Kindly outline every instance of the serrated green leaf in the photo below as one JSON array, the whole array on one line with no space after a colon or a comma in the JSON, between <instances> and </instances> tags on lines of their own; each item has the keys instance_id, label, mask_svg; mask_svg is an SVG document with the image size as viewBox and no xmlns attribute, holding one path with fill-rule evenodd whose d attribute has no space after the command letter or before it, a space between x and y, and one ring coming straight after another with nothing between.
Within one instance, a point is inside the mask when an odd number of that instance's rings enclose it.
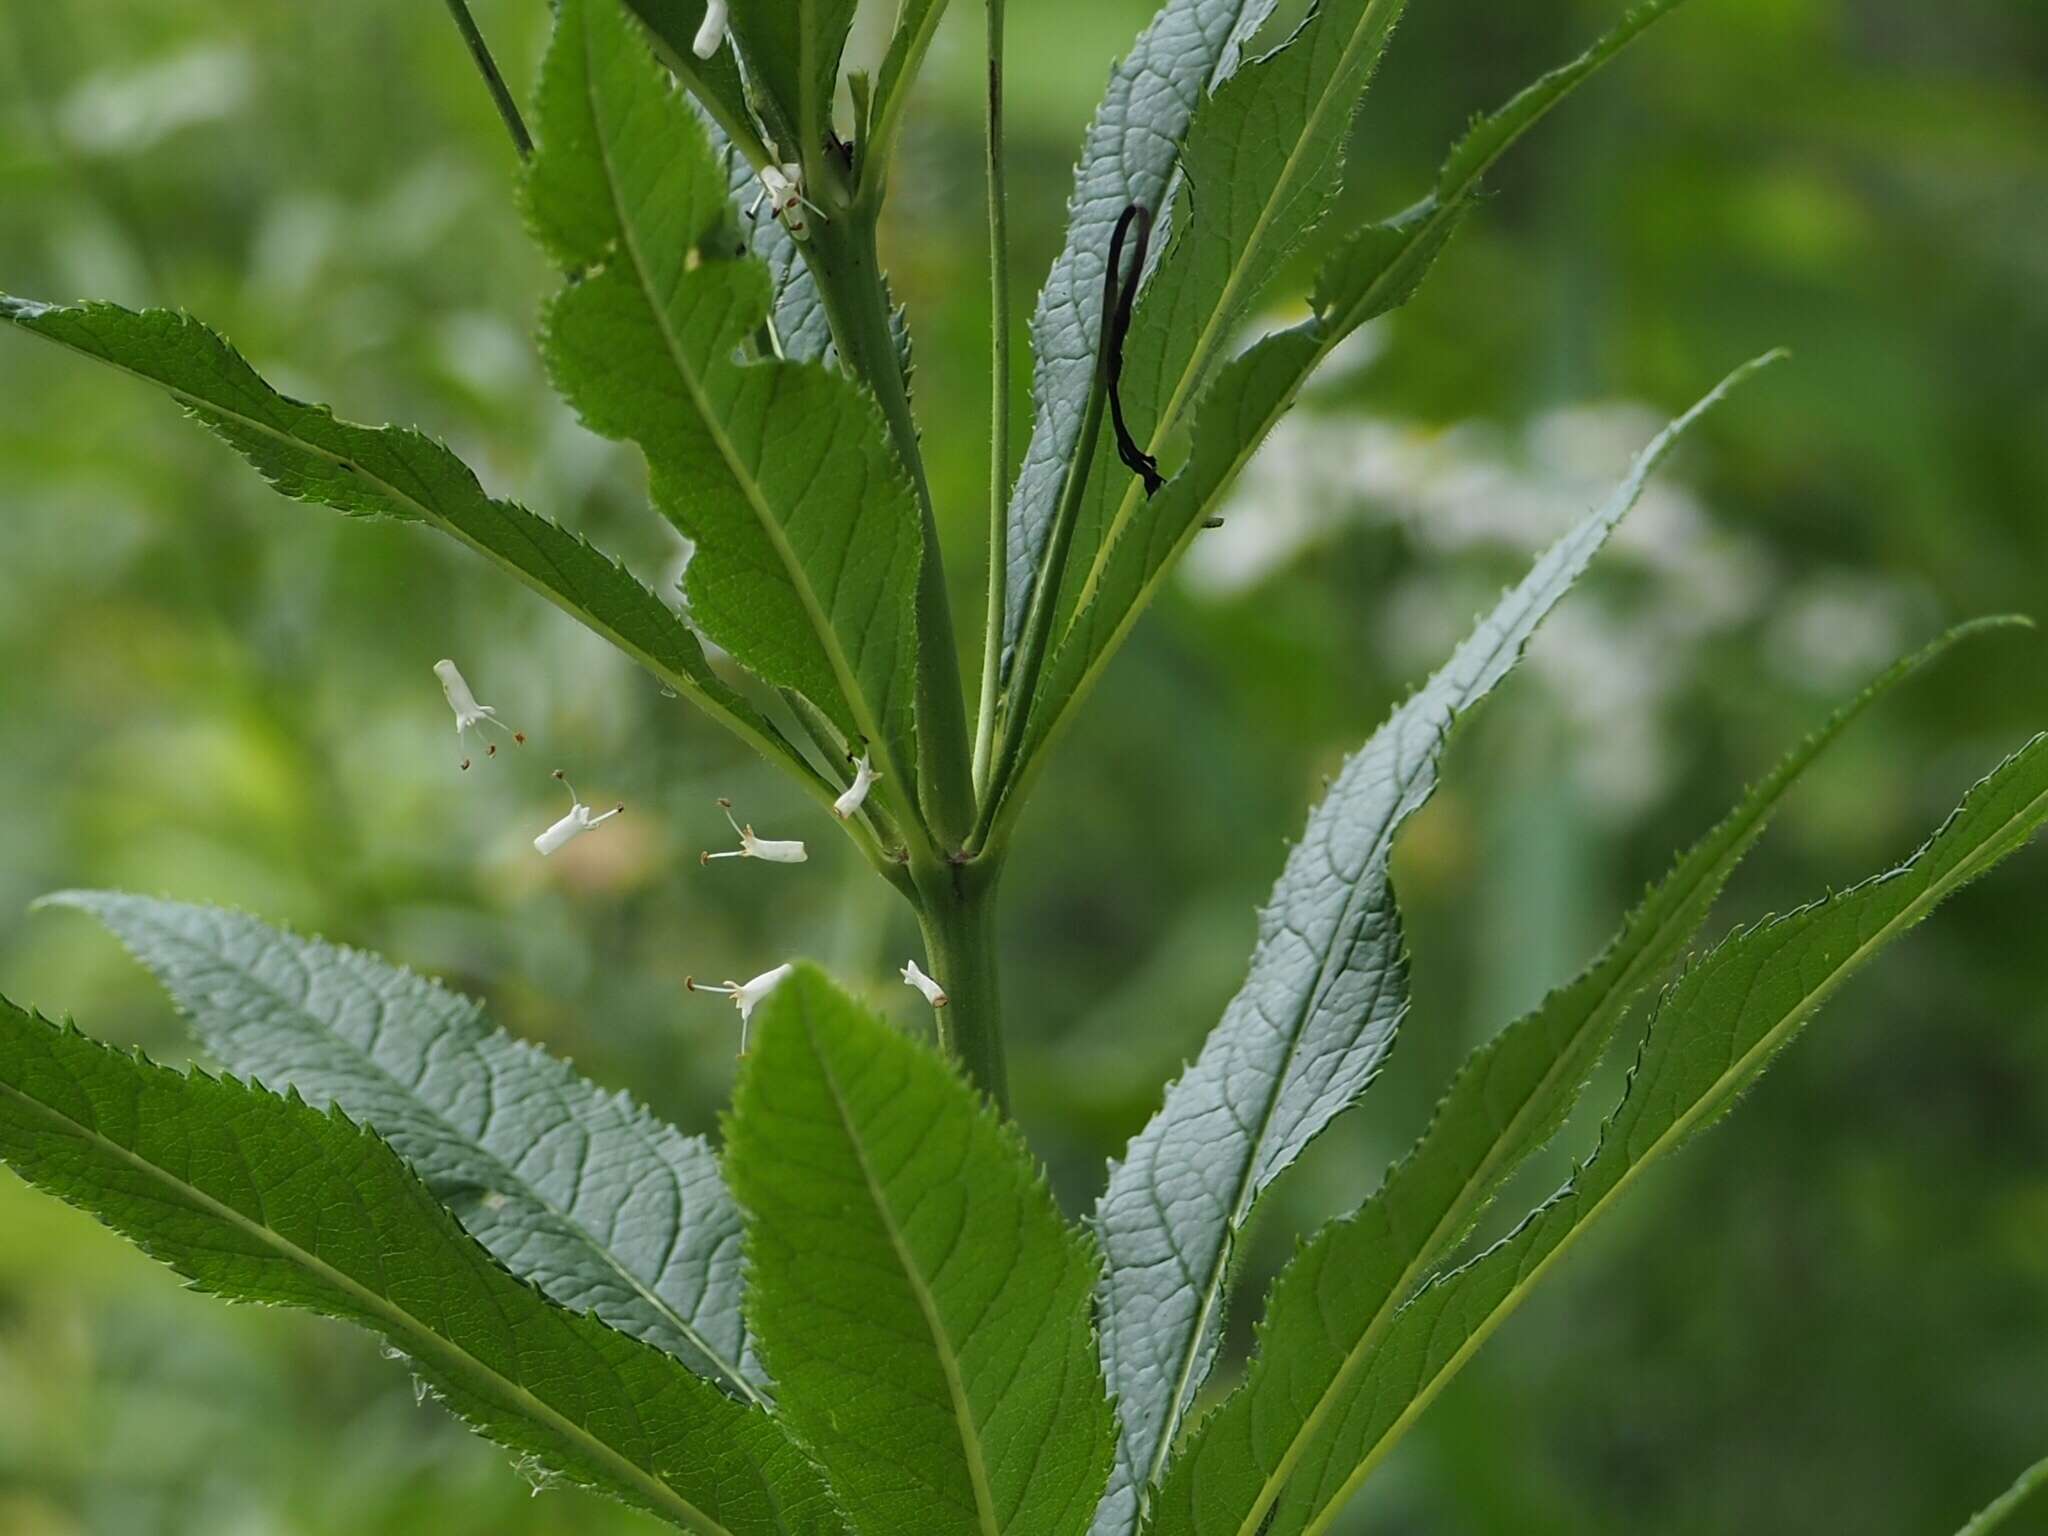
<instances>
[{"instance_id":1,"label":"serrated green leaf","mask_svg":"<svg viewBox=\"0 0 2048 1536\"><path fill-rule=\"evenodd\" d=\"M1958 888L2022 846L2048 817L2048 737L2037 737L1988 776L1914 859L1887 874L1725 940L1668 989L1656 1008L1622 1103L1603 1125L1597 1153L1554 1198L1481 1258L1427 1285L1400 1311L1375 1348L1365 1348L1378 1290L1352 1281L1374 1267L1384 1228L1378 1216L1362 1213L1324 1228L1275 1283L1249 1382L1198 1434L1157 1501L1156 1536L1323 1532L1418 1415L1582 1233L1650 1164L1722 1115L1820 1006L1876 953Z\"/></svg>"},{"instance_id":2,"label":"serrated green leaf","mask_svg":"<svg viewBox=\"0 0 2048 1536\"><path fill-rule=\"evenodd\" d=\"M707 12L706 0L622 0L644 26L654 50L671 73L682 82L726 134L744 140L755 138L757 129L735 52L731 47L721 45L707 61L696 56L693 43Z\"/></svg>"},{"instance_id":3,"label":"serrated green leaf","mask_svg":"<svg viewBox=\"0 0 2048 1536\"><path fill-rule=\"evenodd\" d=\"M1167 0L1114 72L1103 101L1089 127L1068 203L1068 234L1039 295L1030 333L1034 360L1033 427L1010 503L1008 521L1005 644L1014 645L1022 628L1092 384L1102 321L1102 281L1113 230L1125 207L1135 201L1155 210L1164 208L1187 128L1203 95L1236 69L1243 45L1273 11L1273 0Z\"/></svg>"},{"instance_id":4,"label":"serrated green leaf","mask_svg":"<svg viewBox=\"0 0 2048 1536\"><path fill-rule=\"evenodd\" d=\"M1478 119L1450 153L1434 194L1391 220L1365 228L1326 262L1317 288L1319 315L1307 323L1270 334L1218 368L1214 383L1201 388L1193 368L1209 364L1191 351L1179 374L1168 369L1149 392L1153 405L1165 400L1149 437L1157 454L1184 422L1192 422L1190 460L1159 495L1147 501L1138 482L1107 463L1099 466L1082 507L1076 539L1088 562L1061 598L1065 659L1047 668L1033 704L1033 737L1040 742L1055 734L1149 601L1160 580L1333 348L1361 324L1408 301L1476 199L1483 173L1543 116L1681 0L1657 0L1634 11L1573 62L1542 77L1495 113ZM1126 359L1126 409L1142 420L1144 374ZM1162 271L1160 284L1185 308L1185 281ZM1132 357L1144 339L1146 308L1141 305L1132 340ZM1204 215L1199 201L1192 216L1198 228Z\"/></svg>"},{"instance_id":5,"label":"serrated green leaf","mask_svg":"<svg viewBox=\"0 0 2048 1536\"><path fill-rule=\"evenodd\" d=\"M1454 1252L1512 1171L1560 1130L1630 1005L1690 944L1731 874L1763 832L1789 788L1845 728L1888 691L1966 636L2017 620L1995 619L1960 626L1889 668L1790 753L1645 896L1594 964L1469 1056L1420 1141L1388 1174L1379 1192L1351 1218L1360 1235L1346 1244L1351 1313L1363 1319L1353 1352L1367 1358L1394 1321L1397 1307ZM1287 1345L1304 1339L1277 1335L1247 1388L1209 1419L1169 1477L1160 1503L1198 1504L1188 1480L1222 1476L1235 1487L1258 1483L1266 1492L1250 1512L1263 1519L1283 1477L1260 1459L1265 1429L1288 1414L1275 1395L1312 1369L1310 1363L1280 1358Z\"/></svg>"},{"instance_id":6,"label":"serrated green leaf","mask_svg":"<svg viewBox=\"0 0 2048 1536\"><path fill-rule=\"evenodd\" d=\"M889 46L876 79L869 130L864 134L862 176L885 176L910 92L946 8L946 0L902 0Z\"/></svg>"},{"instance_id":7,"label":"serrated green leaf","mask_svg":"<svg viewBox=\"0 0 2048 1536\"><path fill-rule=\"evenodd\" d=\"M852 742L870 742L891 794L911 803L917 659L914 602L922 543L921 513L871 400L850 381L817 365L780 361L740 364L734 353L769 314L768 274L753 260L695 262L692 252L722 221L729 186L700 122L669 85L614 0L564 0L544 71L526 196L536 230L564 268L596 269L550 304L543 344L556 385L596 432L639 443L649 460L656 503L697 545L685 579L693 614L705 632L769 682L801 692Z\"/></svg>"},{"instance_id":8,"label":"serrated green leaf","mask_svg":"<svg viewBox=\"0 0 2048 1536\"><path fill-rule=\"evenodd\" d=\"M610 557L573 533L513 502L488 497L471 471L447 447L410 428L360 426L338 420L327 408L290 399L273 390L224 339L189 316L164 310L130 311L108 303L53 306L0 294L0 319L164 389L193 417L240 452L282 495L353 514L386 516L430 525L481 554L623 651L755 747L811 781L819 777L771 723L711 671L695 634L652 593Z\"/></svg>"},{"instance_id":9,"label":"serrated green leaf","mask_svg":"<svg viewBox=\"0 0 2048 1536\"><path fill-rule=\"evenodd\" d=\"M1346 764L1291 854L1262 916L1248 977L1191 1068L1168 1090L1161 1109L1114 1166L1094 1216L1108 1266L1098 1301L1104 1371L1122 1418L1117 1465L1096 1531L1131 1531L1218 1348L1233 1247L1259 1196L1376 1077L1408 1006L1406 955L1388 867L1400 826L1433 795L1442 747L1457 719L1513 668L1532 632L1583 572L1679 434L1757 365L1753 363L1728 379L1646 448L1617 492L1552 546L1434 676Z\"/></svg>"},{"instance_id":10,"label":"serrated green leaf","mask_svg":"<svg viewBox=\"0 0 2048 1536\"><path fill-rule=\"evenodd\" d=\"M731 0L731 28L755 74L756 84L780 107L796 135L796 142L779 145L779 151L786 160L805 159L821 150L832 127L832 114L840 63L858 0Z\"/></svg>"},{"instance_id":11,"label":"serrated green leaf","mask_svg":"<svg viewBox=\"0 0 2048 1536\"><path fill-rule=\"evenodd\" d=\"M778 1385L779 1412L826 1469L856 1526L868 1531L1076 1536L1086 1528L1107 1467L1111 1428L1088 1319L1096 1255L1064 1221L1022 1143L945 1061L861 1009L807 968L783 982L765 1003L729 1125L728 1171L747 1214L752 1320Z\"/></svg>"},{"instance_id":12,"label":"serrated green leaf","mask_svg":"<svg viewBox=\"0 0 2048 1536\"><path fill-rule=\"evenodd\" d=\"M561 1061L488 1025L478 1004L368 954L283 932L237 912L118 893L73 891L44 899L96 915L171 993L206 1049L231 1072L279 1091L290 1088L320 1109L332 1104L385 1137L493 1256L555 1300L668 1351L733 1394L759 1402L765 1378L749 1355L742 1316L741 1223L710 1146L658 1120L623 1094L606 1094Z\"/></svg>"},{"instance_id":13,"label":"serrated green leaf","mask_svg":"<svg viewBox=\"0 0 2048 1536\"><path fill-rule=\"evenodd\" d=\"M661 1351L556 1305L505 1271L464 1231L385 1143L347 1119L230 1079L175 1073L0 1003L0 1158L31 1183L92 1213L206 1291L230 1300L296 1307L359 1323L383 1335L472 1427L541 1467L707 1536L825 1536L839 1527L818 1475L762 1411L728 1398Z\"/></svg>"},{"instance_id":14,"label":"serrated green leaf","mask_svg":"<svg viewBox=\"0 0 2048 1536\"><path fill-rule=\"evenodd\" d=\"M1360 230L1326 260L1317 276L1312 303L1339 337L1410 299L1479 192L1485 173L1537 122L1656 22L1683 4L1685 0L1645 0L1574 60L1540 77L1495 112L1478 117L1448 155L1431 194L1396 218Z\"/></svg>"}]
</instances>

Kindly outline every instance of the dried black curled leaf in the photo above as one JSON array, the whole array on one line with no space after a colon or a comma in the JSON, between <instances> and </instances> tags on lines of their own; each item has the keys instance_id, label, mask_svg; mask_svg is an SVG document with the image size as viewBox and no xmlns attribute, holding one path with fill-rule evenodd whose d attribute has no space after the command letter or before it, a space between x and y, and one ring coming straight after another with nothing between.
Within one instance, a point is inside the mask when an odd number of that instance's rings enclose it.
<instances>
[{"instance_id":1,"label":"dried black curled leaf","mask_svg":"<svg viewBox=\"0 0 2048 1536\"><path fill-rule=\"evenodd\" d=\"M1107 385L1119 456L1123 463L1142 478L1149 498L1165 484L1155 458L1139 447L1126 422L1121 400L1120 383L1125 342L1131 321L1135 299L1145 267L1153 218L1148 208L1134 202L1126 207L1113 233L1106 275L1103 312L1107 318L1105 339ZM1121 281L1123 246L1134 223L1138 228L1128 281Z\"/></svg>"}]
</instances>

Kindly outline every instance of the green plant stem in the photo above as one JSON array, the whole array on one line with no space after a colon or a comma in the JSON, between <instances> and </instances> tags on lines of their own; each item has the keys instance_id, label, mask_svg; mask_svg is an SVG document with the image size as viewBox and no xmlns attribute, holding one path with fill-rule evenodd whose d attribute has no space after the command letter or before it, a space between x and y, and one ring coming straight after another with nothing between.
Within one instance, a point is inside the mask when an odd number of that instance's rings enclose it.
<instances>
[{"instance_id":1,"label":"green plant stem","mask_svg":"<svg viewBox=\"0 0 2048 1536\"><path fill-rule=\"evenodd\" d=\"M447 7L479 71L521 158L531 157L534 144L515 101L465 0L446 0Z\"/></svg>"},{"instance_id":2,"label":"green plant stem","mask_svg":"<svg viewBox=\"0 0 2048 1536\"><path fill-rule=\"evenodd\" d=\"M1984 1536L2000 1526L2038 1491L2048 1487L2048 1459L2044 1459L2026 1470L2005 1493L1979 1513L1959 1532L1957 1536Z\"/></svg>"},{"instance_id":3,"label":"green plant stem","mask_svg":"<svg viewBox=\"0 0 2048 1536\"><path fill-rule=\"evenodd\" d=\"M972 776L977 793L986 788L993 753L1001 668L1006 597L1011 352L1006 194L1002 119L1004 24L1004 0L987 0L987 181L991 286L991 404L990 505L986 621Z\"/></svg>"},{"instance_id":4,"label":"green plant stem","mask_svg":"<svg viewBox=\"0 0 2048 1536\"><path fill-rule=\"evenodd\" d=\"M933 503L880 272L872 214L843 200L829 216L814 219L805 249L843 360L875 395L898 453L915 486L923 516L924 536L917 597L919 652L917 692L919 807L934 839L947 849L957 849L973 824L975 809L970 750L959 660Z\"/></svg>"},{"instance_id":5,"label":"green plant stem","mask_svg":"<svg viewBox=\"0 0 2048 1536\"><path fill-rule=\"evenodd\" d=\"M1031 599L1024 630L1012 660L1000 751L982 791L979 817L968 847L971 855L987 847L1022 747L1033 695L1050 645L1060 588L1107 407L1107 347L1102 348L1079 435Z\"/></svg>"},{"instance_id":6,"label":"green plant stem","mask_svg":"<svg viewBox=\"0 0 2048 1536\"><path fill-rule=\"evenodd\" d=\"M1008 1113L1008 1086L1001 1022L995 915L1000 864L978 860L920 873L918 911L928 971L946 992L949 1003L934 1014L940 1046L961 1063L971 1081L990 1099L999 1113Z\"/></svg>"}]
</instances>

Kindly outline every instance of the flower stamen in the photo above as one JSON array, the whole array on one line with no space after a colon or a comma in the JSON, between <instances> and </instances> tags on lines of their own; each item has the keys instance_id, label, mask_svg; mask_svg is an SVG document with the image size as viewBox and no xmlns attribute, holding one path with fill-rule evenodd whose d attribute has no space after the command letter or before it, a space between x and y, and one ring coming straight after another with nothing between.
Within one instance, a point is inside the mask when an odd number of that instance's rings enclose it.
<instances>
[{"instance_id":1,"label":"flower stamen","mask_svg":"<svg viewBox=\"0 0 2048 1536\"><path fill-rule=\"evenodd\" d=\"M455 716L459 744L464 743L473 731L481 742L485 726L493 727L508 734L516 744L523 745L526 739L525 734L502 724L493 708L480 704L455 663L445 658L434 664L433 670L441 683L445 697ZM495 757L497 743L485 741L484 745L486 757ZM471 757L464 755L459 766L465 771L471 767Z\"/></svg>"}]
</instances>

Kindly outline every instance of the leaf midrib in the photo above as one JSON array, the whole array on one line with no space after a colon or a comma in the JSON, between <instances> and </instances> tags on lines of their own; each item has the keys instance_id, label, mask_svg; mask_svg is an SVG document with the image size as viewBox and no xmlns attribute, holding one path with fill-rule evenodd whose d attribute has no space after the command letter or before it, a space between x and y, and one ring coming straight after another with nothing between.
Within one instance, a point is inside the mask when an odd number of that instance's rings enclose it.
<instances>
[{"instance_id":1,"label":"leaf midrib","mask_svg":"<svg viewBox=\"0 0 2048 1536\"><path fill-rule=\"evenodd\" d=\"M1596 1022L1608 1016L1617 1002L1633 996L1638 975L1675 922L1666 921L1638 949L1621 974L1559 1052L1488 1149L1486 1157L1465 1182L1388 1291L1340 1370L1340 1377L1321 1398L1262 1485L1260 1494L1240 1527L1238 1536L1252 1536L1287 1482L1353 1361L1364 1361L1378 1345L1417 1277L1428 1267L1448 1233L1455 1230L1545 1094L1556 1083L1571 1052ZM1689 898L1706 884L1723 862L1719 860L1672 905L1672 913L1683 911ZM1762 808L1727 846L1732 849L1762 817Z\"/></svg>"},{"instance_id":2,"label":"leaf midrib","mask_svg":"<svg viewBox=\"0 0 2048 1536\"><path fill-rule=\"evenodd\" d=\"M428 1344L420 1353L437 1357L453 1375L481 1375L514 1410L550 1428L642 1494L680 1524L708 1536L733 1536L728 1528L699 1509L662 1478L557 1411L527 1388L441 1335L403 1307L367 1287L264 1224L257 1222L181 1179L157 1163L111 1140L100 1132L7 1083L0 1083L0 1093L40 1114L76 1136L122 1160L212 1216L240 1230L349 1297L402 1336Z\"/></svg>"},{"instance_id":3,"label":"leaf midrib","mask_svg":"<svg viewBox=\"0 0 2048 1536\"><path fill-rule=\"evenodd\" d=\"M239 978L321 1032L432 1119L452 1139L473 1148L504 1176L503 1183L521 1189L528 1199L577 1237L590 1253L612 1271L706 1357L733 1388L756 1406L766 1406L764 1397L733 1363L703 1337L699 1330L634 1274L579 1220L546 1198L519 1172L481 1142L465 1134L420 1095L416 1086L405 1084L368 1051L328 1025L284 991L243 968L236 968L222 958ZM211 958L211 952L145 916L139 920L154 927L160 942L186 945Z\"/></svg>"},{"instance_id":4,"label":"leaf midrib","mask_svg":"<svg viewBox=\"0 0 2048 1536\"><path fill-rule=\"evenodd\" d=\"M639 238L637 222L628 212L612 152L611 136L603 126L597 70L588 62L595 57L589 45L591 8L584 8L586 40L584 78L593 131L613 213L620 232L620 244L630 260L643 301L652 317L677 375L795 591L844 698L871 750L885 762L885 775L901 779L888 738L881 729L836 632L759 483L743 461L712 405L704 386L682 348L666 308L657 293Z\"/></svg>"},{"instance_id":5,"label":"leaf midrib","mask_svg":"<svg viewBox=\"0 0 2048 1536\"><path fill-rule=\"evenodd\" d=\"M833 1104L852 1157L930 1335L950 1398L975 1501L978 1527L988 1536L1001 1536L980 1435L968 1397L957 1354L933 1296L899 1226L885 1190L869 1162L860 1135L827 1052L806 1014L805 1028L810 1048Z\"/></svg>"},{"instance_id":6,"label":"leaf midrib","mask_svg":"<svg viewBox=\"0 0 2048 1536\"><path fill-rule=\"evenodd\" d=\"M808 763L719 702L697 679L663 662L587 608L471 534L431 505L355 460L297 434L213 401L125 362L102 350L86 354L104 366L161 390L199 418L216 417L314 457L379 489L393 501L412 509L418 519L471 549L617 648L763 753L809 775ZM41 330L20 315L3 315L45 341L75 351L85 350ZM589 548L594 559L610 559L594 548ZM495 499L480 491L484 503L495 506ZM575 535L552 524L569 539ZM668 617L680 627L682 622L671 613ZM536 520L541 515L520 508Z\"/></svg>"},{"instance_id":7,"label":"leaf midrib","mask_svg":"<svg viewBox=\"0 0 2048 1536\"><path fill-rule=\"evenodd\" d=\"M1492 1335L1547 1272L1632 1182L1727 1096L1729 1084L1740 1081L1753 1063L1766 1057L1795 1029L1812 1016L1868 957L1898 933L1914 925L1952 891L1973 878L1981 865L1996 858L2002 839L2048 804L2046 791L2005 820L1946 875L1935 880L1895 916L1854 949L1725 1072L1582 1212L1573 1219L1555 1247L1534 1265L1420 1389L1332 1497L1304 1528L1303 1536L1322 1536L1338 1513L1450 1379ZM1312 1414L1321 1414L1360 1358L1356 1346L1329 1389L1320 1395ZM1239 1527L1239 1536L1252 1536L1257 1526L1248 1520Z\"/></svg>"},{"instance_id":8,"label":"leaf midrib","mask_svg":"<svg viewBox=\"0 0 2048 1536\"><path fill-rule=\"evenodd\" d=\"M1340 962L1335 941L1320 962L1316 982L1297 1009L1289 1032L1288 1045L1249 1148L1214 1262L1204 1279L1194 1327L1183 1351L1159 1440L1153 1451L1139 1495L1141 1520L1174 1446L1185 1411L1184 1402L1208 1323L1224 1289L1233 1234L1242 1226L1259 1191L1257 1176L1262 1154L1310 1024L1326 998ZM1370 850L1390 845L1405 798L1421 772L1400 777L1400 794L1393 797L1372 836ZM1351 882L1333 934L1347 932L1367 882L1362 878ZM1370 867L1374 854L1369 850L1365 862ZM1375 1005L1383 989L1375 989Z\"/></svg>"}]
</instances>

